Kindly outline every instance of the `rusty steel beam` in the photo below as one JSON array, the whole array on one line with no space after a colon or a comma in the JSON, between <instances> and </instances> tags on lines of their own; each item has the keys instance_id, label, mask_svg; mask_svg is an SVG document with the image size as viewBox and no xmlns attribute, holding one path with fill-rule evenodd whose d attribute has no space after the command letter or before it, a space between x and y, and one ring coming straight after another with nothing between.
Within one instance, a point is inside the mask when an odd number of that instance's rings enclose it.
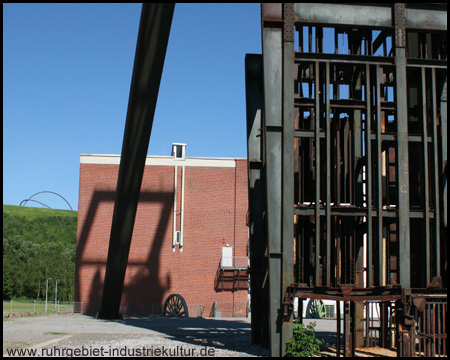
<instances>
[{"instance_id":1,"label":"rusty steel beam","mask_svg":"<svg viewBox=\"0 0 450 360\"><path fill-rule=\"evenodd\" d=\"M294 209L293 205L294 193L294 132L295 128L294 105L294 91L293 87L294 71L294 3L283 3L283 41L282 64L283 81L282 98L282 173L283 180L282 185L282 267L281 298L284 296L284 292L287 287L295 281L294 270ZM281 355L284 356L286 351L285 346L286 342L292 338L293 334L293 312L289 312L282 317L281 340Z\"/></svg>"}]
</instances>

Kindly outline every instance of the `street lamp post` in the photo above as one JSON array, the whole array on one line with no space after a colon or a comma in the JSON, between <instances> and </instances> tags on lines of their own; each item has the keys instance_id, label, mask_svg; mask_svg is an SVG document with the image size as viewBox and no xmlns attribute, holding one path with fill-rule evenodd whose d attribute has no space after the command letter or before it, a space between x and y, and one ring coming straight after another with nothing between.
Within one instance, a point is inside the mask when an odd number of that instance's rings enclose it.
<instances>
[{"instance_id":1,"label":"street lamp post","mask_svg":"<svg viewBox=\"0 0 450 360\"><path fill-rule=\"evenodd\" d=\"M54 278L47 278L46 283L46 295L45 308L45 312L47 312L47 308L48 292L48 280L52 280Z\"/></svg>"},{"instance_id":2,"label":"street lamp post","mask_svg":"<svg viewBox=\"0 0 450 360\"><path fill-rule=\"evenodd\" d=\"M47 285L45 289L45 312L47 312L47 307L48 291L48 282L49 280L53 280L53 278L47 278Z\"/></svg>"},{"instance_id":3,"label":"street lamp post","mask_svg":"<svg viewBox=\"0 0 450 360\"><path fill-rule=\"evenodd\" d=\"M56 283L55 294L55 310L57 310L57 286L58 282L62 281L60 280L62 279L56 279Z\"/></svg>"}]
</instances>

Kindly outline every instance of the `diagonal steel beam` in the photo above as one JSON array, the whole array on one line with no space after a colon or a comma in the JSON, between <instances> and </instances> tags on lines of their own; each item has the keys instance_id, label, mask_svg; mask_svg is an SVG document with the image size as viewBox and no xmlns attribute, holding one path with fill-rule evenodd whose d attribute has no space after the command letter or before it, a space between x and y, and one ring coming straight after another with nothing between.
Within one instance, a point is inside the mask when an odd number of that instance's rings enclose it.
<instances>
[{"instance_id":1,"label":"diagonal steel beam","mask_svg":"<svg viewBox=\"0 0 450 360\"><path fill-rule=\"evenodd\" d=\"M167 3L161 4L155 3L143 4L141 16L127 114L114 208L106 270L101 308L98 317L103 319L120 318L119 310L137 206L156 105L173 15L175 5Z\"/></svg>"}]
</instances>

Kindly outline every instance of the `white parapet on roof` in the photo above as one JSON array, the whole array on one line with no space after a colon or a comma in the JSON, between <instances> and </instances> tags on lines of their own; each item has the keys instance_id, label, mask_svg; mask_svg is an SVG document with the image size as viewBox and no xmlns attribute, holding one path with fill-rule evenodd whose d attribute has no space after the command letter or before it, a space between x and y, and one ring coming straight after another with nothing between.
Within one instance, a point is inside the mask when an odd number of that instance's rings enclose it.
<instances>
[{"instance_id":1,"label":"white parapet on roof","mask_svg":"<svg viewBox=\"0 0 450 360\"><path fill-rule=\"evenodd\" d=\"M221 167L236 168L236 160L244 160L246 159L226 158L218 158L196 157L186 157L182 163L174 158L173 156L147 156L146 161L146 165L159 166L186 166L209 167ZM80 164L101 164L120 165L121 155L102 154L80 154Z\"/></svg>"}]
</instances>

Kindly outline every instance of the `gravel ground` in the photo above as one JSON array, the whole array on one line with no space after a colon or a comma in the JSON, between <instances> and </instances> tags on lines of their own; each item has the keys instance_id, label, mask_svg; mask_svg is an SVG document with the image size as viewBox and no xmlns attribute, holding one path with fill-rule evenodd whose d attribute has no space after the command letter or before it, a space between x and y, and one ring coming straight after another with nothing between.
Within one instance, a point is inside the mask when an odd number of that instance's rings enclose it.
<instances>
[{"instance_id":1,"label":"gravel ground","mask_svg":"<svg viewBox=\"0 0 450 360\"><path fill-rule=\"evenodd\" d=\"M258 346L251 344L250 319L165 318L161 317L145 318L132 318L112 321L98 320L88 316L71 315L55 315L9 318L3 320L3 355L7 356L11 349L36 349L36 356L77 356L76 350L80 356L92 355L115 356L133 355L140 356L218 356L228 357L269 356L269 351Z\"/></svg>"},{"instance_id":2,"label":"gravel ground","mask_svg":"<svg viewBox=\"0 0 450 360\"><path fill-rule=\"evenodd\" d=\"M97 319L84 315L74 314L3 318L3 356L14 355L10 352L16 350L36 351L36 353L15 353L15 356L57 356L61 357L96 356L110 357L125 356L181 356L260 357L269 357L269 351L257 345L251 345L251 328L250 319L244 318L172 318L164 317L130 318L110 321ZM324 357L335 356L336 324L335 320L304 319L304 323L316 322L316 336L326 341L321 353L315 356ZM385 349L374 348L370 349L357 349L355 355L361 357L396 356L396 353Z\"/></svg>"}]
</instances>

